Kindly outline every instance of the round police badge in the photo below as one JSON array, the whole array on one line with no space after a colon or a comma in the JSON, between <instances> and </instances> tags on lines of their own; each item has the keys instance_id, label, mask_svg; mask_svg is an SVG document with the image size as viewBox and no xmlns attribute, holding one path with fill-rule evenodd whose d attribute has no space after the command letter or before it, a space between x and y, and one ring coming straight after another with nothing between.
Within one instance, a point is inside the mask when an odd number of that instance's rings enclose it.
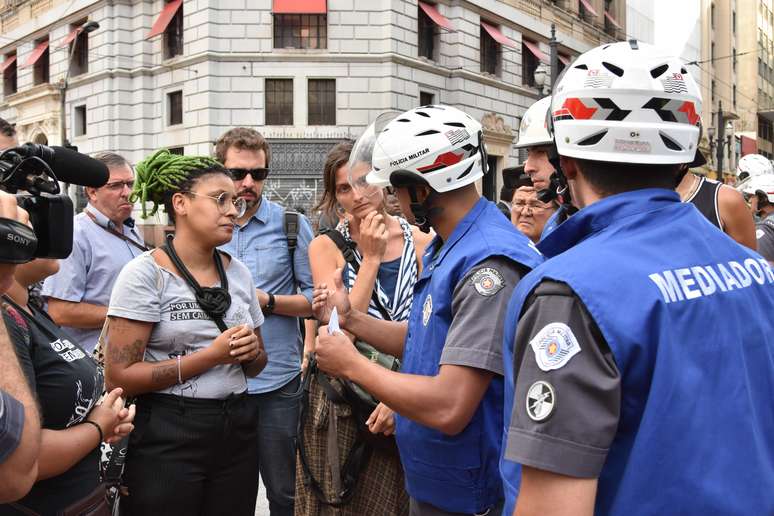
<instances>
[{"instance_id":1,"label":"round police badge","mask_svg":"<svg viewBox=\"0 0 774 516\"><path fill-rule=\"evenodd\" d=\"M432 298L430 294L428 294L424 302L423 307L423 326L427 326L430 316L432 312Z\"/></svg>"},{"instance_id":2,"label":"round police badge","mask_svg":"<svg viewBox=\"0 0 774 516\"><path fill-rule=\"evenodd\" d=\"M528 389L526 400L526 408L528 416L534 421L541 422L547 419L552 413L556 405L556 398L554 389L548 382L542 381L537 381Z\"/></svg>"},{"instance_id":3,"label":"round police badge","mask_svg":"<svg viewBox=\"0 0 774 516\"><path fill-rule=\"evenodd\" d=\"M491 297L504 287L504 280L500 272L493 268L486 267L478 270L472 275L471 280L477 292L482 296Z\"/></svg>"},{"instance_id":4,"label":"round police badge","mask_svg":"<svg viewBox=\"0 0 774 516\"><path fill-rule=\"evenodd\" d=\"M534 352L537 365L542 371L548 371L561 368L569 362L571 358L581 351L581 347L571 329L564 323L555 322L547 325L538 332L530 342L530 344Z\"/></svg>"}]
</instances>

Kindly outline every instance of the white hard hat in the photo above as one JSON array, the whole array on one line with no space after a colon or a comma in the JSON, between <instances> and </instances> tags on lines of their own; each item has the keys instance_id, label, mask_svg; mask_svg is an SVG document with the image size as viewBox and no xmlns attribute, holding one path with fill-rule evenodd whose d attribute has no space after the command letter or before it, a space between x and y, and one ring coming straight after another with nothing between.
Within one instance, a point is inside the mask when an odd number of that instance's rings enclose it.
<instances>
[{"instance_id":1,"label":"white hard hat","mask_svg":"<svg viewBox=\"0 0 774 516\"><path fill-rule=\"evenodd\" d=\"M551 109L554 139L560 155L597 161L654 164L677 164L690 163L694 159L700 133L701 94L692 76L679 59L651 45L632 40L597 47L579 56L563 73L554 90Z\"/></svg>"},{"instance_id":2,"label":"white hard hat","mask_svg":"<svg viewBox=\"0 0 774 516\"><path fill-rule=\"evenodd\" d=\"M759 154L747 154L740 159L737 165L736 174L738 181L744 181L752 177L769 174L774 174L774 166L772 166L772 162L765 157Z\"/></svg>"},{"instance_id":3,"label":"white hard hat","mask_svg":"<svg viewBox=\"0 0 774 516\"><path fill-rule=\"evenodd\" d=\"M548 114L551 104L551 96L539 100L530 106L525 113L521 120L519 131L519 138L514 148L522 148L549 145L553 144L553 140L547 128Z\"/></svg>"},{"instance_id":4,"label":"white hard hat","mask_svg":"<svg viewBox=\"0 0 774 516\"><path fill-rule=\"evenodd\" d=\"M430 105L413 109L399 115L377 133L372 155L372 170L366 175L366 182L377 187L385 187L403 180L424 182L437 192L447 192L470 184L483 176L486 165L486 156L483 146L482 125L467 114L453 107L441 105Z\"/></svg>"},{"instance_id":5,"label":"white hard hat","mask_svg":"<svg viewBox=\"0 0 774 516\"><path fill-rule=\"evenodd\" d=\"M738 189L742 192L749 195L754 195L758 192L761 192L766 195L769 201L774 204L774 174L765 174L751 177L742 185Z\"/></svg>"}]
</instances>

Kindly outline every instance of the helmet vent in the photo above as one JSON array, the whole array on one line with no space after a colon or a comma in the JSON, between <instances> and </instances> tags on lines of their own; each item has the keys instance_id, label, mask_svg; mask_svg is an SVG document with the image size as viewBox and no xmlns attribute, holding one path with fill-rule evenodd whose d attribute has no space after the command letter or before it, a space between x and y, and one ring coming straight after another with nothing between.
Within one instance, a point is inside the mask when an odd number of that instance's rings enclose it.
<instances>
[{"instance_id":1,"label":"helmet vent","mask_svg":"<svg viewBox=\"0 0 774 516\"><path fill-rule=\"evenodd\" d=\"M406 118L401 118L397 119L397 122L410 122L410 120Z\"/></svg>"},{"instance_id":2,"label":"helmet vent","mask_svg":"<svg viewBox=\"0 0 774 516\"><path fill-rule=\"evenodd\" d=\"M619 77L622 77L624 74L624 70L620 68L619 67L607 62L602 62L602 65L608 70Z\"/></svg>"},{"instance_id":3,"label":"helmet vent","mask_svg":"<svg viewBox=\"0 0 774 516\"><path fill-rule=\"evenodd\" d=\"M639 42L635 39L630 39L628 42L632 50L639 50L638 43Z\"/></svg>"},{"instance_id":4,"label":"helmet vent","mask_svg":"<svg viewBox=\"0 0 774 516\"><path fill-rule=\"evenodd\" d=\"M472 163L465 169L466 170L455 179L458 180L459 180L468 175L471 171L473 167L474 163Z\"/></svg>"},{"instance_id":5,"label":"helmet vent","mask_svg":"<svg viewBox=\"0 0 774 516\"><path fill-rule=\"evenodd\" d=\"M683 67L682 69L681 67L681 73L684 74L688 74L688 73L687 69Z\"/></svg>"},{"instance_id":6,"label":"helmet vent","mask_svg":"<svg viewBox=\"0 0 774 516\"><path fill-rule=\"evenodd\" d=\"M416 114L427 118L430 118L430 115L425 112L421 111L415 111Z\"/></svg>"},{"instance_id":7,"label":"helmet vent","mask_svg":"<svg viewBox=\"0 0 774 516\"><path fill-rule=\"evenodd\" d=\"M604 130L585 138L576 143L581 146L588 146L597 144L607 133L607 130Z\"/></svg>"},{"instance_id":8,"label":"helmet vent","mask_svg":"<svg viewBox=\"0 0 774 516\"><path fill-rule=\"evenodd\" d=\"M588 70L588 66L585 64L580 64L574 67L576 69Z\"/></svg>"},{"instance_id":9,"label":"helmet vent","mask_svg":"<svg viewBox=\"0 0 774 516\"><path fill-rule=\"evenodd\" d=\"M465 127L465 124L464 124L460 122L445 122L444 125L463 128Z\"/></svg>"},{"instance_id":10,"label":"helmet vent","mask_svg":"<svg viewBox=\"0 0 774 516\"><path fill-rule=\"evenodd\" d=\"M676 151L684 151L683 147L675 141L661 132L658 132L664 144L668 149Z\"/></svg>"},{"instance_id":11,"label":"helmet vent","mask_svg":"<svg viewBox=\"0 0 774 516\"><path fill-rule=\"evenodd\" d=\"M414 136L427 136L431 135L438 134L441 132L439 131L434 129L430 129L417 134Z\"/></svg>"},{"instance_id":12,"label":"helmet vent","mask_svg":"<svg viewBox=\"0 0 774 516\"><path fill-rule=\"evenodd\" d=\"M650 72L651 76L655 79L662 75L663 73L667 71L668 67L669 67L667 63L662 65L654 68L650 70Z\"/></svg>"}]
</instances>

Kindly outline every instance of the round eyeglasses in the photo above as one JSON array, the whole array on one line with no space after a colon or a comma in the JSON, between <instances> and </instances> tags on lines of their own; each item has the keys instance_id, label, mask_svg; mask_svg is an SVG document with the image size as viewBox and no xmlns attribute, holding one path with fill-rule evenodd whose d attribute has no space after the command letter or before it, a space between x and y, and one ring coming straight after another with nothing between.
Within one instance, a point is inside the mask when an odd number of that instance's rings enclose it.
<instances>
[{"instance_id":1,"label":"round eyeglasses","mask_svg":"<svg viewBox=\"0 0 774 516\"><path fill-rule=\"evenodd\" d=\"M245 213L247 208L245 199L233 195L227 192L223 192L216 197L191 191L184 192L185 193L197 196L206 197L215 200L219 210L223 215L228 214L230 207L232 206L237 210L236 218L241 218Z\"/></svg>"}]
</instances>

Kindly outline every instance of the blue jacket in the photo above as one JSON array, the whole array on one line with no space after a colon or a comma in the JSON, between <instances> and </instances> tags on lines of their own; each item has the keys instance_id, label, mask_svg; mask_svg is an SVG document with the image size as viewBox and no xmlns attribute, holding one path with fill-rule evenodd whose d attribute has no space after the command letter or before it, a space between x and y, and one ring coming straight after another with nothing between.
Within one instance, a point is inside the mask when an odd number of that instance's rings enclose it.
<instances>
[{"instance_id":1,"label":"blue jacket","mask_svg":"<svg viewBox=\"0 0 774 516\"><path fill-rule=\"evenodd\" d=\"M651 188L608 197L576 213L545 238L538 246L550 259L522 280L513 296L505 327L514 328L526 298L543 278L567 283L588 309L610 347L621 376L621 411L618 429L599 479L596 514L652 515L657 514L774 514L774 274L766 261L713 226L691 205L682 203L675 192ZM513 400L513 329L504 336L506 377L506 417ZM508 510L512 510L519 483L511 462L502 462Z\"/></svg>"},{"instance_id":2,"label":"blue jacket","mask_svg":"<svg viewBox=\"0 0 774 516\"><path fill-rule=\"evenodd\" d=\"M502 500L502 488L498 468L501 443L503 381L499 375L492 380L471 421L459 435L450 436L402 417L397 417L396 434L409 494L416 499L448 511L468 513L482 512ZM402 362L402 372L430 376L438 375L440 358L453 317L451 304L454 287L475 265L492 256L506 256L530 269L542 262L542 257L532 244L505 219L493 203L481 198L458 225L435 257L433 248L425 255L423 272L415 286L414 297Z\"/></svg>"}]
</instances>

